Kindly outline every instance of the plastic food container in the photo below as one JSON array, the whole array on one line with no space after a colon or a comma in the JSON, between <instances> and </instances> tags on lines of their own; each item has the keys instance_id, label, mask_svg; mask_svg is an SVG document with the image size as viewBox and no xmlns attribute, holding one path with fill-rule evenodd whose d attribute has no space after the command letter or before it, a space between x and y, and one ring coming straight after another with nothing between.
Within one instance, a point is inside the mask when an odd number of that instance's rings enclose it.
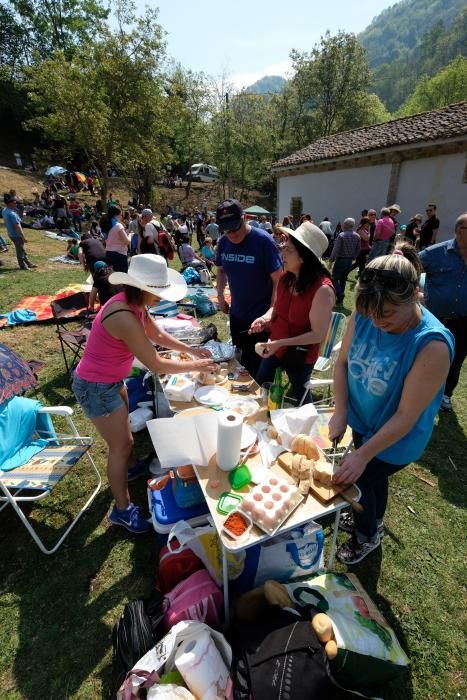
<instances>
[{"instance_id":1,"label":"plastic food container","mask_svg":"<svg viewBox=\"0 0 467 700\"><path fill-rule=\"evenodd\" d=\"M296 508L304 499L298 488L284 479L273 474L268 476L251 490L244 498L239 507L251 520L255 524L268 534L274 534Z\"/></svg>"},{"instance_id":2,"label":"plastic food container","mask_svg":"<svg viewBox=\"0 0 467 700\"><path fill-rule=\"evenodd\" d=\"M227 517L222 526L223 531L231 538L236 541L243 541L248 538L253 524L251 518L243 511L239 508L235 508L237 509L232 510ZM244 521L245 525L245 529L242 533L237 535L229 529L229 519L233 517L240 517Z\"/></svg>"},{"instance_id":3,"label":"plastic food container","mask_svg":"<svg viewBox=\"0 0 467 700\"><path fill-rule=\"evenodd\" d=\"M238 507L243 499L239 495L227 492L223 492L220 497L217 506L217 510L220 514L224 515L228 515L232 511Z\"/></svg>"},{"instance_id":4,"label":"plastic food container","mask_svg":"<svg viewBox=\"0 0 467 700\"><path fill-rule=\"evenodd\" d=\"M234 490L239 490L251 482L251 472L246 464L241 464L238 466L228 474L228 478L231 485Z\"/></svg>"}]
</instances>

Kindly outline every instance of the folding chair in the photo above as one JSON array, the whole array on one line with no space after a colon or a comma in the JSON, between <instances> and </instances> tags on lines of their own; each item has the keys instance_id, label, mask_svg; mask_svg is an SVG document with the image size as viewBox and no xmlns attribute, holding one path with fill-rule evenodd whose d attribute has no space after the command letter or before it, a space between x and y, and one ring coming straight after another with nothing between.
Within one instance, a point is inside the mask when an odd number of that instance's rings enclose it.
<instances>
[{"instance_id":1,"label":"folding chair","mask_svg":"<svg viewBox=\"0 0 467 700\"><path fill-rule=\"evenodd\" d=\"M327 334L320 346L318 358L313 368L311 378L304 385L305 390L299 404L301 407L308 393L317 388L321 388L325 390L326 395L323 399L313 402L317 405L328 405L332 402L331 391L333 384L333 371L341 346L341 342L346 330L347 318L343 313L333 312Z\"/></svg>"},{"instance_id":2,"label":"folding chair","mask_svg":"<svg viewBox=\"0 0 467 700\"><path fill-rule=\"evenodd\" d=\"M92 438L80 436L71 417L73 413L71 408L64 406L38 408L36 415L36 426L34 430L15 439L15 445L21 448L12 454L7 454L4 444L3 460L0 464L0 494L1 512L9 503L13 508L39 548L45 554L52 554L56 552L79 519L95 498L101 486L101 477L89 450L92 444ZM83 456L87 457L94 472L97 484L85 503L53 547L48 549L35 530L31 522L21 508L20 503L29 503L42 500L47 497L58 483L78 462ZM42 437L43 446L21 466L8 470L2 470L2 465L6 467L6 456L9 461L17 456L21 464L21 454L31 446L36 437ZM13 411L6 415L2 412L11 410L14 401L33 402L23 397L14 397L0 408L3 431L19 427ZM56 433L51 422L46 416L61 416L68 426L68 433ZM21 421L21 425L27 425L27 421ZM9 426L8 421L16 424ZM50 426L44 431L45 424Z\"/></svg>"},{"instance_id":3,"label":"folding chair","mask_svg":"<svg viewBox=\"0 0 467 700\"><path fill-rule=\"evenodd\" d=\"M80 292L51 302L51 307L56 326L56 331L59 339L67 374L69 374L77 361L82 355L91 328L92 320L96 314L88 314L89 293ZM69 322L74 322L74 327L66 327ZM83 324L83 316L87 318Z\"/></svg>"}]
</instances>

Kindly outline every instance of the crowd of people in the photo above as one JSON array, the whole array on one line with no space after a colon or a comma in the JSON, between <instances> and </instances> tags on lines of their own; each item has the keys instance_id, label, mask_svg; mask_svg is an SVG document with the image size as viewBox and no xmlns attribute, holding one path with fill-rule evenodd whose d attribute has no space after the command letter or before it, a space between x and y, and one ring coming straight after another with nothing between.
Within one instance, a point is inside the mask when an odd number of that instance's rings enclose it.
<instances>
[{"instance_id":1,"label":"crowd of people","mask_svg":"<svg viewBox=\"0 0 467 700\"><path fill-rule=\"evenodd\" d=\"M212 214L205 208L179 213L170 208L158 218L150 207L123 209L111 194L100 217L97 206L89 227L68 249L94 277L90 307L99 299L101 309L93 325L85 353L75 372L73 387L79 402L109 446L108 475L116 503L109 520L136 533L148 531L147 523L128 495L128 480L145 468L132 457L132 438L128 426L128 402L122 382L134 356L154 371L180 372L211 365L207 356L162 333L144 311L148 301L182 299L187 289L184 278L169 266L176 253L184 267L199 263L215 271L219 310L228 314L232 342L241 353L241 362L259 384L271 382L278 366L288 375L291 395L300 402L318 356L319 346L326 336L334 309L343 303L349 272L357 270L356 308L350 319L337 362L334 381L335 411L330 424L330 439L339 441L350 424L356 449L345 457L336 482L356 483L362 492L363 514L345 514L340 525L352 535L337 553L342 562L353 565L379 546L383 535L389 476L420 457L429 439L437 410L449 410L467 352L467 212L457 218L452 239L436 243L439 222L435 204L428 204L425 219L416 214L406 226L400 224L401 208L396 204L380 210L363 210L358 223L350 216L334 228L327 217L316 226L310 214L277 222L273 217L247 218L238 200L225 200ZM3 217L21 269L33 269L24 247L25 240L18 196L9 192L4 198ZM51 194L57 218L75 224L84 217L72 191L67 199L59 193ZM149 341L191 354L194 360L175 364L160 358ZM38 210L43 200L40 194L33 204ZM8 245L1 239L0 250Z\"/></svg>"}]
</instances>

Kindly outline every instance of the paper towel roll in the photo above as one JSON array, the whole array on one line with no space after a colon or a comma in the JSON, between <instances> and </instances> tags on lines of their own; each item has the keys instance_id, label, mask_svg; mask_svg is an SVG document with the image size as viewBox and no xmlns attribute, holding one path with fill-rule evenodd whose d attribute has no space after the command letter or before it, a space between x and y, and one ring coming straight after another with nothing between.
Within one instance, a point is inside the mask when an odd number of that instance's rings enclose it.
<instances>
[{"instance_id":1,"label":"paper towel roll","mask_svg":"<svg viewBox=\"0 0 467 700\"><path fill-rule=\"evenodd\" d=\"M217 464L220 469L224 471L232 471L237 465L240 458L241 438L242 434L243 418L238 414L231 412L227 412L219 414L217 441Z\"/></svg>"},{"instance_id":2,"label":"paper towel roll","mask_svg":"<svg viewBox=\"0 0 467 700\"><path fill-rule=\"evenodd\" d=\"M175 665L182 676L190 691L195 695L198 700L214 700L224 697L224 693L229 677L229 671L215 645L209 632L205 631L195 639L189 639L182 643L175 654Z\"/></svg>"}]
</instances>

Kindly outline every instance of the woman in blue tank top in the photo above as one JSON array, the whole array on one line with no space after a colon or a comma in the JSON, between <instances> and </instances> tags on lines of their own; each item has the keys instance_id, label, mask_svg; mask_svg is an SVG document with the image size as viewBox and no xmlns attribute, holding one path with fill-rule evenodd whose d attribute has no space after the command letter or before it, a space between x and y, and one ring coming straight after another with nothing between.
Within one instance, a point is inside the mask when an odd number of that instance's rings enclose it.
<instances>
[{"instance_id":1,"label":"woman in blue tank top","mask_svg":"<svg viewBox=\"0 0 467 700\"><path fill-rule=\"evenodd\" d=\"M341 439L348 425L352 427L356 449L345 457L334 479L335 483L357 483L362 493L363 513L346 513L341 517L340 528L352 533L352 537L338 548L337 556L345 564L356 564L380 545L383 534L383 519L388 499L388 477L421 456L431 437L435 417L440 406L445 382L454 351L454 342L451 333L425 308L418 303L418 280L421 268L415 249L409 244L405 243L397 246L393 254L379 257L369 263L360 277L356 298L356 309L351 319L334 372L335 411L329 425L329 439Z\"/></svg>"}]
</instances>

